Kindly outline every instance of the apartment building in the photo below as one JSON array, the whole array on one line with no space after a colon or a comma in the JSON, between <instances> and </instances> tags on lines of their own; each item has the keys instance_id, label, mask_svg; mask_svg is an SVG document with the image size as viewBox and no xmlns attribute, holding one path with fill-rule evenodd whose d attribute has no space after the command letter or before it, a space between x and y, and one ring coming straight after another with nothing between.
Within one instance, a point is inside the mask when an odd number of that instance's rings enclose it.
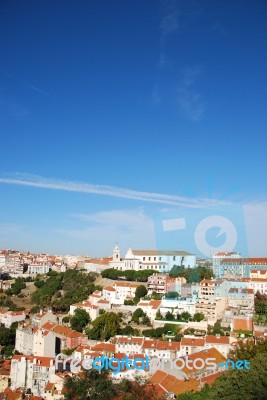
<instances>
[{"instance_id":1,"label":"apartment building","mask_svg":"<svg viewBox=\"0 0 267 400\"><path fill-rule=\"evenodd\" d=\"M182 277L174 278L170 278L169 275L165 274L158 274L156 273L148 277L147 290L148 288L148 294L152 294L154 292L161 294L164 294L168 292L175 291L181 294L182 286L182 284L186 284L186 279Z\"/></svg>"},{"instance_id":2,"label":"apartment building","mask_svg":"<svg viewBox=\"0 0 267 400\"><path fill-rule=\"evenodd\" d=\"M14 390L20 388L30 389L33 395L38 396L44 394L46 386L49 381L53 381L55 373L55 359L48 357L38 357L18 355L14 355L11 361L11 369L10 373L11 389Z\"/></svg>"},{"instance_id":3,"label":"apartment building","mask_svg":"<svg viewBox=\"0 0 267 400\"><path fill-rule=\"evenodd\" d=\"M218 266L216 270L216 277L223 278L231 277L248 278L250 277L250 272L254 270L260 270L267 271L267 258L245 258L237 257L235 258L225 258L221 259Z\"/></svg>"},{"instance_id":4,"label":"apartment building","mask_svg":"<svg viewBox=\"0 0 267 400\"><path fill-rule=\"evenodd\" d=\"M203 298L198 300L195 307L195 312L198 313L203 313L208 322L212 324L213 323L217 321L217 319L221 318L225 309L227 302L226 298L221 298L207 299Z\"/></svg>"}]
</instances>

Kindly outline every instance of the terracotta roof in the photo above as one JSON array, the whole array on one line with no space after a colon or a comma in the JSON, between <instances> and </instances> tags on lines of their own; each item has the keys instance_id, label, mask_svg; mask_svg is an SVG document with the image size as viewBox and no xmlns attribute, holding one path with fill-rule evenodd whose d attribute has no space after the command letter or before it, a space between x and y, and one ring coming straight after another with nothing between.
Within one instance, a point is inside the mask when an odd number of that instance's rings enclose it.
<instances>
[{"instance_id":1,"label":"terracotta roof","mask_svg":"<svg viewBox=\"0 0 267 400\"><path fill-rule=\"evenodd\" d=\"M181 346L200 346L204 347L205 342L204 338L192 338L182 337L181 342Z\"/></svg>"},{"instance_id":2,"label":"terracotta roof","mask_svg":"<svg viewBox=\"0 0 267 400\"><path fill-rule=\"evenodd\" d=\"M267 265L267 258L226 258L221 261L221 264L236 264L240 265L244 264L249 265Z\"/></svg>"},{"instance_id":3,"label":"terracotta roof","mask_svg":"<svg viewBox=\"0 0 267 400\"><path fill-rule=\"evenodd\" d=\"M229 337L225 336L222 336L218 337L213 335L207 335L205 338L206 343L219 344L229 344L230 342Z\"/></svg>"},{"instance_id":4,"label":"terracotta roof","mask_svg":"<svg viewBox=\"0 0 267 400\"><path fill-rule=\"evenodd\" d=\"M118 281L114 284L114 286L123 287L137 287L141 285L143 284L141 283L137 283L129 282L131 283Z\"/></svg>"},{"instance_id":5,"label":"terracotta roof","mask_svg":"<svg viewBox=\"0 0 267 400\"><path fill-rule=\"evenodd\" d=\"M82 333L76 331L64 326L51 323L52 322L48 322L43 325L42 326L43 329L46 329L60 335L67 337L74 338L81 337L81 336L85 337L86 336Z\"/></svg>"},{"instance_id":6,"label":"terracotta roof","mask_svg":"<svg viewBox=\"0 0 267 400\"><path fill-rule=\"evenodd\" d=\"M52 357L46 357L34 356L18 355L14 355L12 358L12 360L16 360L21 361L21 358L25 358L28 362L29 361L35 365L37 365L43 367L50 367L50 364L52 360L54 364L55 359Z\"/></svg>"},{"instance_id":7,"label":"terracotta roof","mask_svg":"<svg viewBox=\"0 0 267 400\"><path fill-rule=\"evenodd\" d=\"M261 278L251 278L250 281L253 282L258 282L262 283L267 282L267 279Z\"/></svg>"},{"instance_id":8,"label":"terracotta roof","mask_svg":"<svg viewBox=\"0 0 267 400\"><path fill-rule=\"evenodd\" d=\"M94 351L106 352L115 353L115 344L103 342L99 343L92 347Z\"/></svg>"},{"instance_id":9,"label":"terracotta roof","mask_svg":"<svg viewBox=\"0 0 267 400\"><path fill-rule=\"evenodd\" d=\"M116 337L116 343L133 344L137 344L141 345L143 342L143 337L136 337L122 336L120 337Z\"/></svg>"},{"instance_id":10,"label":"terracotta roof","mask_svg":"<svg viewBox=\"0 0 267 400\"><path fill-rule=\"evenodd\" d=\"M55 385L54 383L48 382L45 388L45 391L52 391L54 389Z\"/></svg>"},{"instance_id":11,"label":"terracotta roof","mask_svg":"<svg viewBox=\"0 0 267 400\"><path fill-rule=\"evenodd\" d=\"M110 286L107 286L103 288L103 290L110 291L116 291L114 287Z\"/></svg>"},{"instance_id":12,"label":"terracotta roof","mask_svg":"<svg viewBox=\"0 0 267 400\"><path fill-rule=\"evenodd\" d=\"M250 319L246 319L234 318L233 321L233 330L242 330L253 331L253 321Z\"/></svg>"},{"instance_id":13,"label":"terracotta roof","mask_svg":"<svg viewBox=\"0 0 267 400\"><path fill-rule=\"evenodd\" d=\"M158 385L166 392L172 392L177 396L182 393L195 391L199 390L200 386L200 382L194 379L190 379L187 381L178 380L175 376L166 373L160 370L157 370L154 375L150 378L150 382Z\"/></svg>"},{"instance_id":14,"label":"terracotta roof","mask_svg":"<svg viewBox=\"0 0 267 400\"><path fill-rule=\"evenodd\" d=\"M189 361L193 361L197 359L200 359L204 361L209 358L211 358L216 359L212 361L216 363L217 364L219 364L226 361L226 358L215 348L211 348L211 349L199 351L188 356L187 357ZM201 371L206 369L208 367L204 366L202 370L200 369L200 365L196 366L199 368L195 368L195 365L191 365L188 369L186 365L182 370L183 372L190 376L192 374L196 372L200 373Z\"/></svg>"},{"instance_id":15,"label":"terracotta roof","mask_svg":"<svg viewBox=\"0 0 267 400\"><path fill-rule=\"evenodd\" d=\"M144 349L155 349L156 351L156 347L158 340L154 339L150 340L144 340L142 347Z\"/></svg>"}]
</instances>

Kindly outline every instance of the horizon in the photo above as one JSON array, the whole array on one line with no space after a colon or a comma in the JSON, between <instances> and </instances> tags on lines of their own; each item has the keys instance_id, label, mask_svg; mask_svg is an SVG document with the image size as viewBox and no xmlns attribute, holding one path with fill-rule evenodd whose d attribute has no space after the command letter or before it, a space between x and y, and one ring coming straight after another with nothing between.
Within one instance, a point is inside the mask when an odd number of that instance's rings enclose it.
<instances>
[{"instance_id":1,"label":"horizon","mask_svg":"<svg viewBox=\"0 0 267 400\"><path fill-rule=\"evenodd\" d=\"M128 248L168 248L181 249L208 258L215 249L240 251L245 257L266 257L267 192L263 177L267 167L265 150L267 89L266 70L267 57L265 47L267 5L263 2L254 3L234 0L230 3L188 0L149 0L143 4L118 0L98 2L71 1L57 2L51 1L17 0L0 4L0 123L1 131L0 184L0 248L25 248L36 253L75 255L86 254L96 258L111 253L116 241L124 254Z\"/></svg>"}]
</instances>

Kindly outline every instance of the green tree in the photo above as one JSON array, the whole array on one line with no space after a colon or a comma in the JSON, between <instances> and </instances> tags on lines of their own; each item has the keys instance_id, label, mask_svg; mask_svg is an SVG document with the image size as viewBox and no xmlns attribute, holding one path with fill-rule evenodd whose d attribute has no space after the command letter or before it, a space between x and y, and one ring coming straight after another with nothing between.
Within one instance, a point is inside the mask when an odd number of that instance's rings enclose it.
<instances>
[{"instance_id":1,"label":"green tree","mask_svg":"<svg viewBox=\"0 0 267 400\"><path fill-rule=\"evenodd\" d=\"M144 311L140 308L137 308L134 312L131 319L132 319L132 321L138 324L139 324L139 319L144 316L145 316L145 315Z\"/></svg>"},{"instance_id":2,"label":"green tree","mask_svg":"<svg viewBox=\"0 0 267 400\"><path fill-rule=\"evenodd\" d=\"M203 313L199 312L197 313L195 313L193 317L193 321L200 322L200 321L204 320L205 317Z\"/></svg>"},{"instance_id":3,"label":"green tree","mask_svg":"<svg viewBox=\"0 0 267 400\"><path fill-rule=\"evenodd\" d=\"M101 315L92 322L92 328L87 330L86 332L89 338L92 339L96 340L100 339L103 340L107 340L111 337L117 335L120 330L120 320L117 314L107 312Z\"/></svg>"},{"instance_id":4,"label":"green tree","mask_svg":"<svg viewBox=\"0 0 267 400\"><path fill-rule=\"evenodd\" d=\"M165 294L165 298L168 299L177 299L179 297L179 293L175 291L170 291L172 292L168 292Z\"/></svg>"},{"instance_id":5,"label":"green tree","mask_svg":"<svg viewBox=\"0 0 267 400\"><path fill-rule=\"evenodd\" d=\"M140 299L141 298L146 296L147 292L147 290L145 286L143 285L141 285L137 287L135 293L135 297Z\"/></svg>"},{"instance_id":6,"label":"green tree","mask_svg":"<svg viewBox=\"0 0 267 400\"><path fill-rule=\"evenodd\" d=\"M163 319L163 317L159 309L156 314L155 319L159 320Z\"/></svg>"},{"instance_id":7,"label":"green tree","mask_svg":"<svg viewBox=\"0 0 267 400\"><path fill-rule=\"evenodd\" d=\"M77 308L74 312L74 316L70 319L70 324L71 328L79 332L81 332L83 331L83 327L84 329L90 321L90 317L88 313L83 309L81 309Z\"/></svg>"},{"instance_id":8,"label":"green tree","mask_svg":"<svg viewBox=\"0 0 267 400\"><path fill-rule=\"evenodd\" d=\"M189 321L191 317L192 317L190 313L185 311L186 312L182 312L180 316L181 320L187 322Z\"/></svg>"},{"instance_id":9,"label":"green tree","mask_svg":"<svg viewBox=\"0 0 267 400\"><path fill-rule=\"evenodd\" d=\"M175 318L176 317L172 314L174 313L172 313L169 311L168 311L165 316L165 319L170 320L174 320Z\"/></svg>"}]
</instances>

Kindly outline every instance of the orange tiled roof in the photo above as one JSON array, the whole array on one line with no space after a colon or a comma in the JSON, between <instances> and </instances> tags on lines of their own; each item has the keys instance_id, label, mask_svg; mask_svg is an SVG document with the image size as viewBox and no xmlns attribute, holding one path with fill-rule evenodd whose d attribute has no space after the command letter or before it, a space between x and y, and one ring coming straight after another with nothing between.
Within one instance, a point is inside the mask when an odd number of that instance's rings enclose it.
<instances>
[{"instance_id":1,"label":"orange tiled roof","mask_svg":"<svg viewBox=\"0 0 267 400\"><path fill-rule=\"evenodd\" d=\"M242 330L253 331L253 321L250 319L246 319L234 318L233 321L233 330Z\"/></svg>"},{"instance_id":2,"label":"orange tiled roof","mask_svg":"<svg viewBox=\"0 0 267 400\"><path fill-rule=\"evenodd\" d=\"M207 335L205 338L206 343L223 344L229 344L230 342L229 337L225 336L221 336L219 337L212 335Z\"/></svg>"},{"instance_id":3,"label":"orange tiled roof","mask_svg":"<svg viewBox=\"0 0 267 400\"><path fill-rule=\"evenodd\" d=\"M181 346L200 346L204 347L205 341L203 338L192 338L182 337L181 342Z\"/></svg>"},{"instance_id":4,"label":"orange tiled roof","mask_svg":"<svg viewBox=\"0 0 267 400\"><path fill-rule=\"evenodd\" d=\"M204 350L192 354L189 356L187 356L189 361L193 361L199 358L204 361L209 358L215 358L214 362L217 364L221 363L226 361L226 358L215 348L210 348L212 349ZM188 369L185 365L183 369L182 367L182 371L187 374L190 375L195 372L200 372L200 369L193 366L192 366ZM203 370L207 369L204 365Z\"/></svg>"}]
</instances>

